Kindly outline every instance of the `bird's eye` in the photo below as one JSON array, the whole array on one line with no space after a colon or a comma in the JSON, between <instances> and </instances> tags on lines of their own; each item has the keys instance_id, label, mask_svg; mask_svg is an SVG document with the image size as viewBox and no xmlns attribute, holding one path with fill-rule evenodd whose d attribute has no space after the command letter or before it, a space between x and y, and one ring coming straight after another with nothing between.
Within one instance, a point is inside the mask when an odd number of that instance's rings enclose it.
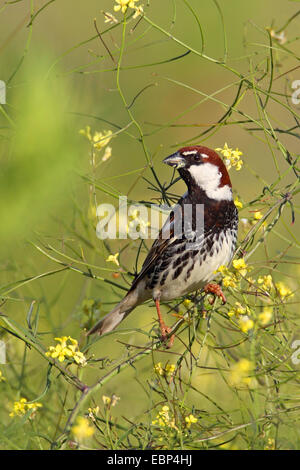
<instances>
[{"instance_id":1,"label":"bird's eye","mask_svg":"<svg viewBox=\"0 0 300 470\"><path fill-rule=\"evenodd\" d=\"M198 162L202 159L201 158L199 154L197 154L194 156L194 160Z\"/></svg>"}]
</instances>

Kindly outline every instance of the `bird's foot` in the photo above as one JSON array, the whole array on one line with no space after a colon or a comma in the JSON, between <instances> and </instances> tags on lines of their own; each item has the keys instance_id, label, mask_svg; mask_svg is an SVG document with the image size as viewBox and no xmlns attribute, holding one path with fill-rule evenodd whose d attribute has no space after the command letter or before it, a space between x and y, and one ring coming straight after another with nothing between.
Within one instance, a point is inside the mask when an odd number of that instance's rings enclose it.
<instances>
[{"instance_id":1,"label":"bird's foot","mask_svg":"<svg viewBox=\"0 0 300 470\"><path fill-rule=\"evenodd\" d=\"M175 337L175 334L173 334L169 337L170 332L171 334L172 328L168 327L165 323L161 323L163 324L160 324L161 334L161 340L165 343L169 340L167 344L167 348L170 349L173 345Z\"/></svg>"},{"instance_id":2,"label":"bird's foot","mask_svg":"<svg viewBox=\"0 0 300 470\"><path fill-rule=\"evenodd\" d=\"M170 332L171 334L172 329L165 324L162 317L160 309L160 304L159 299L155 299L155 302L157 310L159 323L161 334L161 340L165 343L169 338L169 342L168 341L167 347L168 349L172 347L175 338L175 334L173 334L169 337Z\"/></svg>"},{"instance_id":3,"label":"bird's foot","mask_svg":"<svg viewBox=\"0 0 300 470\"><path fill-rule=\"evenodd\" d=\"M221 298L224 305L226 302L226 298L219 284L209 283L203 289L206 294L210 293L213 294L213 295Z\"/></svg>"}]
</instances>

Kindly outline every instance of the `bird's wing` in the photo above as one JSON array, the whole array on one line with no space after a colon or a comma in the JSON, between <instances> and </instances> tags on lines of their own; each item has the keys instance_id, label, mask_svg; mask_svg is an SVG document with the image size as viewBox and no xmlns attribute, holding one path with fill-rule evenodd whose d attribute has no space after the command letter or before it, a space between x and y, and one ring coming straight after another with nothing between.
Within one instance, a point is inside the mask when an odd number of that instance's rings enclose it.
<instances>
[{"instance_id":1,"label":"bird's wing","mask_svg":"<svg viewBox=\"0 0 300 470\"><path fill-rule=\"evenodd\" d=\"M141 270L137 276L134 280L130 289L130 291L134 289L138 283L147 273L152 267L160 257L163 252L175 242L180 234L180 230L176 230L175 223L177 224L179 219L175 217L177 210L181 210L180 206L181 205L177 204L172 211L159 233L158 238L154 242L146 257Z\"/></svg>"}]
</instances>

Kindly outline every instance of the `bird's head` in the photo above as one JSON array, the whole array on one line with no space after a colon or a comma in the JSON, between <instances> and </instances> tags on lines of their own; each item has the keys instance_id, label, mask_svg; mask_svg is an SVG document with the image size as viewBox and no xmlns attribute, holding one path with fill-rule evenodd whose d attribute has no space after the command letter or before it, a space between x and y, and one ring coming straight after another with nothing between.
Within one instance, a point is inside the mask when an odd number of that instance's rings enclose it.
<instances>
[{"instance_id":1,"label":"bird's head","mask_svg":"<svg viewBox=\"0 0 300 470\"><path fill-rule=\"evenodd\" d=\"M206 147L200 146L191 146L181 148L176 152L163 160L163 162L177 169L188 186L189 191L197 190L199 188L206 193L207 197L216 200L232 200L232 185L225 164L215 151Z\"/></svg>"}]
</instances>

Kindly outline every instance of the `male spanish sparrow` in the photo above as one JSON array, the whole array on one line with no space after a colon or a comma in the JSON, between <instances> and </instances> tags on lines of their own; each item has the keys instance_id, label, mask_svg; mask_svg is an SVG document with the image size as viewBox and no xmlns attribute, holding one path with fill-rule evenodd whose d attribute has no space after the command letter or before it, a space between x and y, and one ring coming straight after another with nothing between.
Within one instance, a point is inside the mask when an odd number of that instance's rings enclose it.
<instances>
[{"instance_id":1,"label":"male spanish sparrow","mask_svg":"<svg viewBox=\"0 0 300 470\"><path fill-rule=\"evenodd\" d=\"M156 305L162 338L165 342L171 330L163 321L160 309L160 301L166 301L178 298L190 292L201 289L206 293L210 292L222 298L224 304L226 300L219 285L210 283L219 267L228 264L234 252L237 237L238 221L238 214L232 196L232 185L226 168L222 160L215 151L203 146L189 146L181 149L164 160L165 163L177 169L181 177L186 183L188 190L181 198L173 209L148 254L140 272L134 280L131 287L126 295L115 308L103 318L89 331L88 335L97 332L101 335L112 330L137 306L152 297ZM170 340L169 346L173 343L174 334ZM203 221L198 229L197 223Z\"/></svg>"}]
</instances>

